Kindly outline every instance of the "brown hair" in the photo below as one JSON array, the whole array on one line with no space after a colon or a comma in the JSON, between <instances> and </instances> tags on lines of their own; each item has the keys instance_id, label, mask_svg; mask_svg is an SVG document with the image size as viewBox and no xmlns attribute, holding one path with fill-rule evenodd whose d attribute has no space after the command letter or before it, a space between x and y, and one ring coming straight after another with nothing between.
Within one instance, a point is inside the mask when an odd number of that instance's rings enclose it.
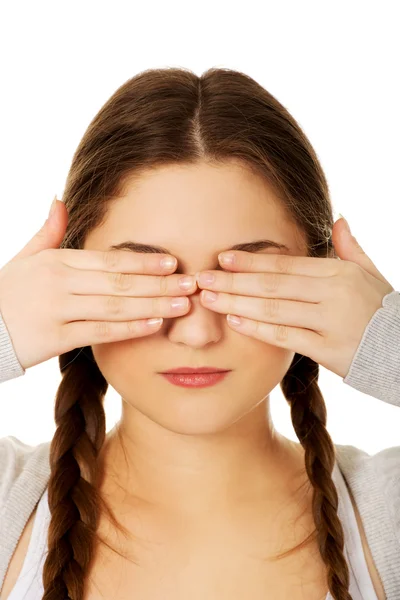
<instances>
[{"instance_id":1,"label":"brown hair","mask_svg":"<svg viewBox=\"0 0 400 600\"><path fill-rule=\"evenodd\" d=\"M299 125L284 107L266 90L247 74L224 68L211 68L199 77L188 69L167 68L147 70L130 79L118 88L90 123L73 157L63 197L69 216L67 230L60 248L82 249L87 234L105 220L109 203L124 192L125 184L146 170L176 163L239 161L263 177L276 192L288 217L304 235L310 257L337 257L331 240L333 217L327 182L315 152ZM48 494L51 517L48 535L48 552L43 570L44 600L82 600L85 580L96 544L100 541L112 549L96 532L102 508L106 511L116 528L128 533L117 521L98 491L99 470L97 458L105 440L106 424L103 404L108 384L97 365L90 346L59 355L59 362L62 378L55 399L55 420L57 428L50 447L50 476ZM331 476L335 460L335 448L326 427L326 406L318 384L319 364L297 352L280 385L290 408L294 430L305 451L306 472L313 488L312 507L316 530L299 545L275 558L281 558L317 538L320 554L327 567L329 590L335 600L352 600L349 591L349 571L344 555L344 533L337 513L338 495Z\"/></svg>"}]
</instances>

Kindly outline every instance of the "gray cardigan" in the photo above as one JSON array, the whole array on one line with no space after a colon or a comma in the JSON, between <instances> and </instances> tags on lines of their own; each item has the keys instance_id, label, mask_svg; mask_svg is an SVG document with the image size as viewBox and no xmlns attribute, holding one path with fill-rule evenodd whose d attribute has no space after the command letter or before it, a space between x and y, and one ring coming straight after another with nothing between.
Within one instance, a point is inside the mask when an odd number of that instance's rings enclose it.
<instances>
[{"instance_id":1,"label":"gray cardigan","mask_svg":"<svg viewBox=\"0 0 400 600\"><path fill-rule=\"evenodd\" d=\"M335 444L337 462L341 472L352 492L359 510L371 552L388 600L400 600L400 446L387 448L371 456L355 446ZM29 517L47 486L50 474L49 457L50 440L35 446L27 445L12 435L0 439L0 585L1 589L8 566L18 541ZM382 307L377 310L368 324L344 382L359 391L400 408L400 292L394 291L383 298ZM5 324L0 315L0 383L25 374L18 360ZM4 415L6 416L6 400L4 400Z\"/></svg>"}]
</instances>

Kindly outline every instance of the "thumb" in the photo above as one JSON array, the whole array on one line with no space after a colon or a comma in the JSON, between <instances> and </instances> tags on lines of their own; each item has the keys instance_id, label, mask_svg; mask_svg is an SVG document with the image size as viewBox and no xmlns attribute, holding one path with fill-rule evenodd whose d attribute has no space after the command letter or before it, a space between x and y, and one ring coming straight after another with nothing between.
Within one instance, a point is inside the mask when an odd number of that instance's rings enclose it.
<instances>
[{"instance_id":1,"label":"thumb","mask_svg":"<svg viewBox=\"0 0 400 600\"><path fill-rule=\"evenodd\" d=\"M373 262L365 252L356 239L351 233L351 231L347 221L341 214L340 217L334 224L332 231L332 239L336 253L341 260L345 260L353 262L359 265L366 271L381 281L387 283L387 281L377 268Z\"/></svg>"},{"instance_id":2,"label":"thumb","mask_svg":"<svg viewBox=\"0 0 400 600\"><path fill-rule=\"evenodd\" d=\"M56 195L51 206L48 218L40 229L22 249L14 258L20 258L30 256L36 254L42 250L54 248L59 248L64 237L68 221L68 212L63 202L57 200Z\"/></svg>"}]
</instances>

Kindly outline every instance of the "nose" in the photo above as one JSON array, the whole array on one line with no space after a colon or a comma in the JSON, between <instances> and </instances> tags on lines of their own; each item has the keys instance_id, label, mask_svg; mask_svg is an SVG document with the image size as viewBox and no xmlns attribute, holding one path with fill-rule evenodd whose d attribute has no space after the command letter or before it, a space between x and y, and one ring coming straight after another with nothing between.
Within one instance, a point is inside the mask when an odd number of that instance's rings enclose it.
<instances>
[{"instance_id":1,"label":"nose","mask_svg":"<svg viewBox=\"0 0 400 600\"><path fill-rule=\"evenodd\" d=\"M224 336L224 331L228 328L225 322L225 315L209 309L202 304L200 296L202 289L196 286L196 290L188 295L190 306L188 312L181 316L167 320L167 334L170 341L174 343L178 343L193 347L200 348L219 341ZM200 271L195 273L196 281Z\"/></svg>"}]
</instances>

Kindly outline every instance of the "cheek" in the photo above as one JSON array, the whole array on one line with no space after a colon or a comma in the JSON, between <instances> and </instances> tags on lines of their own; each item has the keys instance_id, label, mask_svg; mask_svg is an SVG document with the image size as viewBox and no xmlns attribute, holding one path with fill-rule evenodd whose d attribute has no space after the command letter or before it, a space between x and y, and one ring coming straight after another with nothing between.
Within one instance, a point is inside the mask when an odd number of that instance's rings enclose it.
<instances>
[{"instance_id":1,"label":"cheek","mask_svg":"<svg viewBox=\"0 0 400 600\"><path fill-rule=\"evenodd\" d=\"M282 372L281 380L289 368L295 355L295 352L257 340L248 337L248 342L237 349L237 355L239 359L239 363L251 370L259 371L263 373L269 373L274 376L279 376Z\"/></svg>"},{"instance_id":2,"label":"cheek","mask_svg":"<svg viewBox=\"0 0 400 600\"><path fill-rule=\"evenodd\" d=\"M268 394L281 382L288 370L292 362L295 352L256 340L249 338L240 347L236 347L232 353L233 358L232 363L237 365L237 371L235 374L235 388L239 396L245 396L250 404L257 402Z\"/></svg>"},{"instance_id":3,"label":"cheek","mask_svg":"<svg viewBox=\"0 0 400 600\"><path fill-rule=\"evenodd\" d=\"M295 356L295 352L267 344L262 342L262 347L258 347L256 352L248 353L240 362L243 371L243 375L248 381L249 385L256 386L264 393L268 393L273 389L281 382L288 370Z\"/></svg>"},{"instance_id":4,"label":"cheek","mask_svg":"<svg viewBox=\"0 0 400 600\"><path fill-rule=\"evenodd\" d=\"M125 381L134 381L148 375L150 366L145 366L145 357L151 356L154 364L154 353L145 352L142 342L144 338L137 338L104 344L100 344L92 346L93 355L98 366L103 375L110 384L116 389Z\"/></svg>"}]
</instances>

